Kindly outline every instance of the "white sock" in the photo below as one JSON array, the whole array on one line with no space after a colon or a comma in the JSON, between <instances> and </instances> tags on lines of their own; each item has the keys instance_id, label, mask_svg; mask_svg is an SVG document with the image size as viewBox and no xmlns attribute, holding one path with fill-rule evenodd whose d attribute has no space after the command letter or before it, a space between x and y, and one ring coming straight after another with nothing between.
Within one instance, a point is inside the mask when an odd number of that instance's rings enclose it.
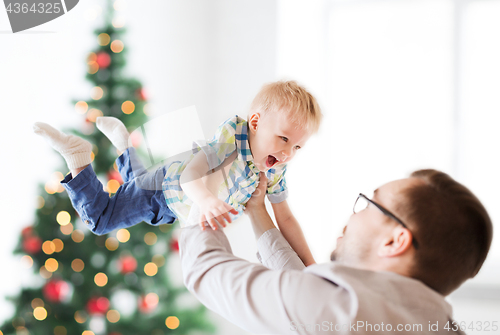
<instances>
[{"instance_id":1,"label":"white sock","mask_svg":"<svg viewBox=\"0 0 500 335\"><path fill-rule=\"evenodd\" d=\"M54 149L60 153L66 161L67 165L69 169L74 169L85 166L91 163L91 158L92 144L89 142L75 135L67 135L47 124L41 122L37 122L33 124L33 129L36 134L42 136L52 147Z\"/></svg>"},{"instance_id":2,"label":"white sock","mask_svg":"<svg viewBox=\"0 0 500 335\"><path fill-rule=\"evenodd\" d=\"M114 117L97 117L96 121L96 125L99 130L109 139L116 149L123 152L129 147L129 138L130 136L124 124L118 119Z\"/></svg>"}]
</instances>

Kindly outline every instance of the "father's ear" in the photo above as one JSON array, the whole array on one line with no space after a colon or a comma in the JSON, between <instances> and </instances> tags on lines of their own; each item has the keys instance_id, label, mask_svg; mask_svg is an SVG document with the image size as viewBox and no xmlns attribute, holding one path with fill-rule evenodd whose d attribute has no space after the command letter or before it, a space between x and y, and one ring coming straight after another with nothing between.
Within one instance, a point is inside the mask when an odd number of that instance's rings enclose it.
<instances>
[{"instance_id":1,"label":"father's ear","mask_svg":"<svg viewBox=\"0 0 500 335\"><path fill-rule=\"evenodd\" d=\"M411 245L411 233L405 228L401 226L393 228L392 232L383 239L381 244L378 249L377 253L379 257L392 257L399 256L403 254L410 249Z\"/></svg>"},{"instance_id":2,"label":"father's ear","mask_svg":"<svg viewBox=\"0 0 500 335\"><path fill-rule=\"evenodd\" d=\"M260 113L254 113L250 115L248 122L249 128L252 133L255 134L256 130L257 130L260 119L261 118Z\"/></svg>"}]
</instances>

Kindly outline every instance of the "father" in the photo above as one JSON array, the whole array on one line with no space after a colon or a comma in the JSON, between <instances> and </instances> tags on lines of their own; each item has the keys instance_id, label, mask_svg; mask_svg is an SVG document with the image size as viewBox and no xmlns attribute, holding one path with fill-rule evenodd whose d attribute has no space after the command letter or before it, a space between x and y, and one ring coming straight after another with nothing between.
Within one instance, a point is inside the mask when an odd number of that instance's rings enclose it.
<instances>
[{"instance_id":1,"label":"father","mask_svg":"<svg viewBox=\"0 0 500 335\"><path fill-rule=\"evenodd\" d=\"M247 205L246 211L252 222L257 241L259 259L263 265L251 263L233 255L227 237L221 229L200 231L199 226L184 227L179 241L185 286L206 306L247 331L257 333L296 334L353 333L357 334L394 332L412 334L463 334L452 318L452 308L443 298L478 273L488 253L492 238L492 223L485 209L477 198L465 187L444 173L434 170L421 170L413 173L409 178L393 181L378 188L371 199L361 194L356 201L355 212L350 218L331 256L332 262L305 267L271 220L264 206L265 176L261 176L261 185Z\"/></svg>"}]
</instances>

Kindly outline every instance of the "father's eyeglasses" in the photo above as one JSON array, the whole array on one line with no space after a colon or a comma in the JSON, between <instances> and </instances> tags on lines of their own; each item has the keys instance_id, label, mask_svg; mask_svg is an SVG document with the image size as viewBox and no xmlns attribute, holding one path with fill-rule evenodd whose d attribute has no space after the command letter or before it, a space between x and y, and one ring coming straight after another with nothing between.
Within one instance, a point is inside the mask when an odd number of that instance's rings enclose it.
<instances>
[{"instance_id":1,"label":"father's eyeglasses","mask_svg":"<svg viewBox=\"0 0 500 335\"><path fill-rule=\"evenodd\" d=\"M364 194L360 193L357 198L353 208L353 211L355 214L367 208L370 203L374 205L376 207L385 215L396 221L411 232L405 224L393 214L383 207L367 197ZM418 249L418 244L412 232L412 244L414 245L415 249Z\"/></svg>"}]
</instances>

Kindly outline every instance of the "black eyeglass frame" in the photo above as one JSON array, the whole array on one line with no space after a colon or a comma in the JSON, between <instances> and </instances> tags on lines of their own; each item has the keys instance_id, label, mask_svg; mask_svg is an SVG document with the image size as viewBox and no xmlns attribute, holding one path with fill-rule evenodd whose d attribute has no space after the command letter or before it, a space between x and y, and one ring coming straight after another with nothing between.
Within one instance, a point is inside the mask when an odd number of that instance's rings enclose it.
<instances>
[{"instance_id":1,"label":"black eyeglass frame","mask_svg":"<svg viewBox=\"0 0 500 335\"><path fill-rule=\"evenodd\" d=\"M409 231L411 232L411 231L402 221L389 211L377 203L370 199L365 195L361 193L360 192L355 202L353 209L353 213L355 213L356 215L355 208L357 203L360 197L364 198L365 199L370 203L377 207L383 214L391 218L400 224ZM419 245L415 238L413 232L412 234L412 244L414 245L415 249L419 249Z\"/></svg>"}]
</instances>

